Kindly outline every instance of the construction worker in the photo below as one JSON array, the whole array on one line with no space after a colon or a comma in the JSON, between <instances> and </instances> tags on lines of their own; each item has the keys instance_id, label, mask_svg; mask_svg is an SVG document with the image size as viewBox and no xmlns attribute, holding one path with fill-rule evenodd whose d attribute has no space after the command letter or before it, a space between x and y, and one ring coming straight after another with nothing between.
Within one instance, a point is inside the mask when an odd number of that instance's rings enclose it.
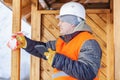
<instances>
[{"instance_id":1,"label":"construction worker","mask_svg":"<svg viewBox=\"0 0 120 80\"><path fill-rule=\"evenodd\" d=\"M60 36L57 40L45 42L39 42L28 38L21 33L18 33L14 34L14 38L13 36L11 37L15 39L14 41L16 41L17 45L11 45L12 41L10 43L9 41L9 47L13 49L20 48L22 48L31 54L40 58L42 58L48 61L48 62L54 69L54 73L52 76L53 80L98 80L98 74L100 66L102 52L100 47L98 43L95 39L90 28L85 22L85 11L84 7L80 4L76 2L67 2L69 3L65 3L60 9L60 13L58 17L57 18L61 21L57 24L60 28Z\"/></svg>"}]
</instances>

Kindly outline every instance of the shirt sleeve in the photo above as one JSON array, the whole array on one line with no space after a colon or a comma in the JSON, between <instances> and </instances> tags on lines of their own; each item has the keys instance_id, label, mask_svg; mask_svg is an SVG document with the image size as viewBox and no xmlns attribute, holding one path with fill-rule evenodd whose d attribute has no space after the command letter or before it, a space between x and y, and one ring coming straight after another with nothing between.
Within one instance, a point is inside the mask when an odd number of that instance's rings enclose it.
<instances>
[{"instance_id":1,"label":"shirt sleeve","mask_svg":"<svg viewBox=\"0 0 120 80\"><path fill-rule=\"evenodd\" d=\"M35 47L36 46L41 45L45 46L46 49L51 48L53 50L55 50L55 41L49 41L45 43L45 42L36 41L28 38L26 37L25 36L27 43L27 47L22 49L24 49L24 50L28 52L28 53L37 57L46 59L44 55L43 56L44 53L41 54Z\"/></svg>"}]
</instances>

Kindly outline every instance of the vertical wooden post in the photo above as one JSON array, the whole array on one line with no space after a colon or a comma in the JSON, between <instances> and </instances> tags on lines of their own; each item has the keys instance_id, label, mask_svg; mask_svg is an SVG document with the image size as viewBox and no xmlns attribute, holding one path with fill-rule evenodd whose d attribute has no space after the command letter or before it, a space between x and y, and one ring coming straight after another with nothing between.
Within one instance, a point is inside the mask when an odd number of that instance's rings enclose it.
<instances>
[{"instance_id":1,"label":"vertical wooden post","mask_svg":"<svg viewBox=\"0 0 120 80\"><path fill-rule=\"evenodd\" d=\"M120 0L113 0L114 5L113 10L114 14L113 12L114 16L114 36L115 50L115 80L120 80L120 63L119 65L120 61L120 37L118 37L120 34L120 7L119 9Z\"/></svg>"},{"instance_id":2,"label":"vertical wooden post","mask_svg":"<svg viewBox=\"0 0 120 80\"><path fill-rule=\"evenodd\" d=\"M32 33L32 39L38 41L40 41L40 29L41 31L40 26L40 18L39 13L37 13L38 4L38 0L34 0L32 4L31 17ZM30 68L31 71L30 76L30 80L40 80L40 58L33 56L31 56L31 70Z\"/></svg>"},{"instance_id":3,"label":"vertical wooden post","mask_svg":"<svg viewBox=\"0 0 120 80\"><path fill-rule=\"evenodd\" d=\"M12 28L12 32L15 33L21 30L21 4L22 0L13 0L13 19ZM11 72L12 70L11 75L11 80L20 80L20 49L16 49L18 50L12 51L12 64L11 67L12 65L11 70L12 68Z\"/></svg>"},{"instance_id":4,"label":"vertical wooden post","mask_svg":"<svg viewBox=\"0 0 120 80\"><path fill-rule=\"evenodd\" d=\"M115 66L114 61L114 54L115 56L114 51L114 41L113 37L114 39L113 34L113 23L111 22L112 20L111 21L112 18L111 13L108 13L107 16L107 29L106 27L107 31L107 54L108 52L107 56L107 60L108 58L107 63L108 63L107 70L107 80L114 80L114 64Z\"/></svg>"},{"instance_id":5,"label":"vertical wooden post","mask_svg":"<svg viewBox=\"0 0 120 80\"><path fill-rule=\"evenodd\" d=\"M115 80L115 74L114 76L115 72L115 58L114 45L114 33L113 20L113 0L109 0L110 2L110 8L111 12L108 14L107 15L107 54L108 52L107 57L109 60L107 60L108 64L109 64L108 69L107 71L109 75L107 76L107 80Z\"/></svg>"}]
</instances>

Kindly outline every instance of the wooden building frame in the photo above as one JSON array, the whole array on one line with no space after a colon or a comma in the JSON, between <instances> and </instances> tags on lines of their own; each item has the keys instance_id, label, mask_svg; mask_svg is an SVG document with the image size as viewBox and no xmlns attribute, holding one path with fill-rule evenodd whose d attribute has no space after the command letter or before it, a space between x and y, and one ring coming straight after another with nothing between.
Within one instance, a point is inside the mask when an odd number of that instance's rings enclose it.
<instances>
[{"instance_id":1,"label":"wooden building frame","mask_svg":"<svg viewBox=\"0 0 120 80\"><path fill-rule=\"evenodd\" d=\"M13 19L12 28L12 32L15 33L19 31L21 31L21 4L22 4L21 0L13 0L13 7L14 5L13 10ZM11 68L11 72L12 70L11 75L11 80L20 80L20 49L16 49L18 50L12 51L12 61L11 65L12 63Z\"/></svg>"},{"instance_id":2,"label":"wooden building frame","mask_svg":"<svg viewBox=\"0 0 120 80\"><path fill-rule=\"evenodd\" d=\"M118 37L120 34L120 22L119 24L120 18L120 10L118 6L119 6L120 0L113 0L113 14L114 28L114 38L115 52L115 80L120 80L120 63L119 65L120 59L120 37Z\"/></svg>"},{"instance_id":3,"label":"wooden building frame","mask_svg":"<svg viewBox=\"0 0 120 80\"><path fill-rule=\"evenodd\" d=\"M119 16L120 12L119 7L118 7L120 2L119 0L115 0L112 4L114 3L114 8L113 6L114 14L113 13L114 17L113 19L114 23L113 25L111 14L111 10L110 9L106 10L99 10L95 9L95 10L90 9L92 10L87 10L87 13L108 13L107 16L108 20L107 21L107 26L110 26L108 27L107 28L107 33L109 33L110 34L106 36L108 40L107 41L108 46L107 49L108 52L106 53L111 53L106 57L110 60L107 60L108 65L109 65L106 72L108 73L107 80L120 80L120 72L119 74L120 70L119 67L120 67L119 63L120 57L119 53L120 45L119 46L120 42L120 38L118 36L120 33L120 27L119 29L120 23L119 25L120 18L120 14ZM59 12L59 11L55 10L57 11L50 11L48 12L47 10L41 11L38 10L38 1L36 0L32 0L33 2L31 6L32 6L31 18L32 22L31 20L32 29L32 33L35 33L33 34L32 35L32 39L40 41L41 39L41 25L40 21L41 23L42 17L40 17L44 14L49 14L47 13L54 14L55 14ZM13 0L13 28L12 32L14 33L20 31L21 29L21 0ZM20 80L20 50L15 50L17 51L12 51L12 69L11 80ZM41 75L40 67L41 61L40 59L33 56L31 56L31 69L30 80L41 80L40 73ZM115 54L114 51L114 46L115 44ZM114 39L113 36L113 32L114 34ZM110 36L111 34L111 38ZM112 44L113 46L111 46ZM113 42L114 40L114 43Z\"/></svg>"}]
</instances>

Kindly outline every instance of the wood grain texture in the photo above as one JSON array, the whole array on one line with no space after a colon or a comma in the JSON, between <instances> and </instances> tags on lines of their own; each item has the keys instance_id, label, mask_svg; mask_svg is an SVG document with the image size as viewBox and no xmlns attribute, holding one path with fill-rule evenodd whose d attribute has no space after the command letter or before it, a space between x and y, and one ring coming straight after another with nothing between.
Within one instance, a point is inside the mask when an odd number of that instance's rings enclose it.
<instances>
[{"instance_id":1,"label":"wood grain texture","mask_svg":"<svg viewBox=\"0 0 120 80\"><path fill-rule=\"evenodd\" d=\"M31 18L32 22L31 20L32 30L32 40L40 41L41 39L41 30L40 32L41 28L40 25L42 24L40 22L41 18L40 14L37 13L37 5L38 7L37 2L38 4L37 0L34 0L35 4L32 4L32 9ZM40 80L40 74L41 76L40 71L40 58L33 56L31 56L31 62L30 75L30 80ZM37 18L38 17L40 18Z\"/></svg>"},{"instance_id":2,"label":"wood grain texture","mask_svg":"<svg viewBox=\"0 0 120 80\"><path fill-rule=\"evenodd\" d=\"M114 14L114 37L115 51L115 80L120 80L120 36L119 38L120 32L120 10L118 6L119 6L120 0L113 0L114 5L113 3L114 7L113 8L114 12L113 10Z\"/></svg>"},{"instance_id":3,"label":"wood grain texture","mask_svg":"<svg viewBox=\"0 0 120 80\"><path fill-rule=\"evenodd\" d=\"M12 29L12 33L15 33L21 31L21 2L22 4L21 0L13 0L13 16ZM11 80L20 80L20 49L18 49L13 51L12 52L12 60L11 65L12 63L11 68Z\"/></svg>"}]
</instances>

